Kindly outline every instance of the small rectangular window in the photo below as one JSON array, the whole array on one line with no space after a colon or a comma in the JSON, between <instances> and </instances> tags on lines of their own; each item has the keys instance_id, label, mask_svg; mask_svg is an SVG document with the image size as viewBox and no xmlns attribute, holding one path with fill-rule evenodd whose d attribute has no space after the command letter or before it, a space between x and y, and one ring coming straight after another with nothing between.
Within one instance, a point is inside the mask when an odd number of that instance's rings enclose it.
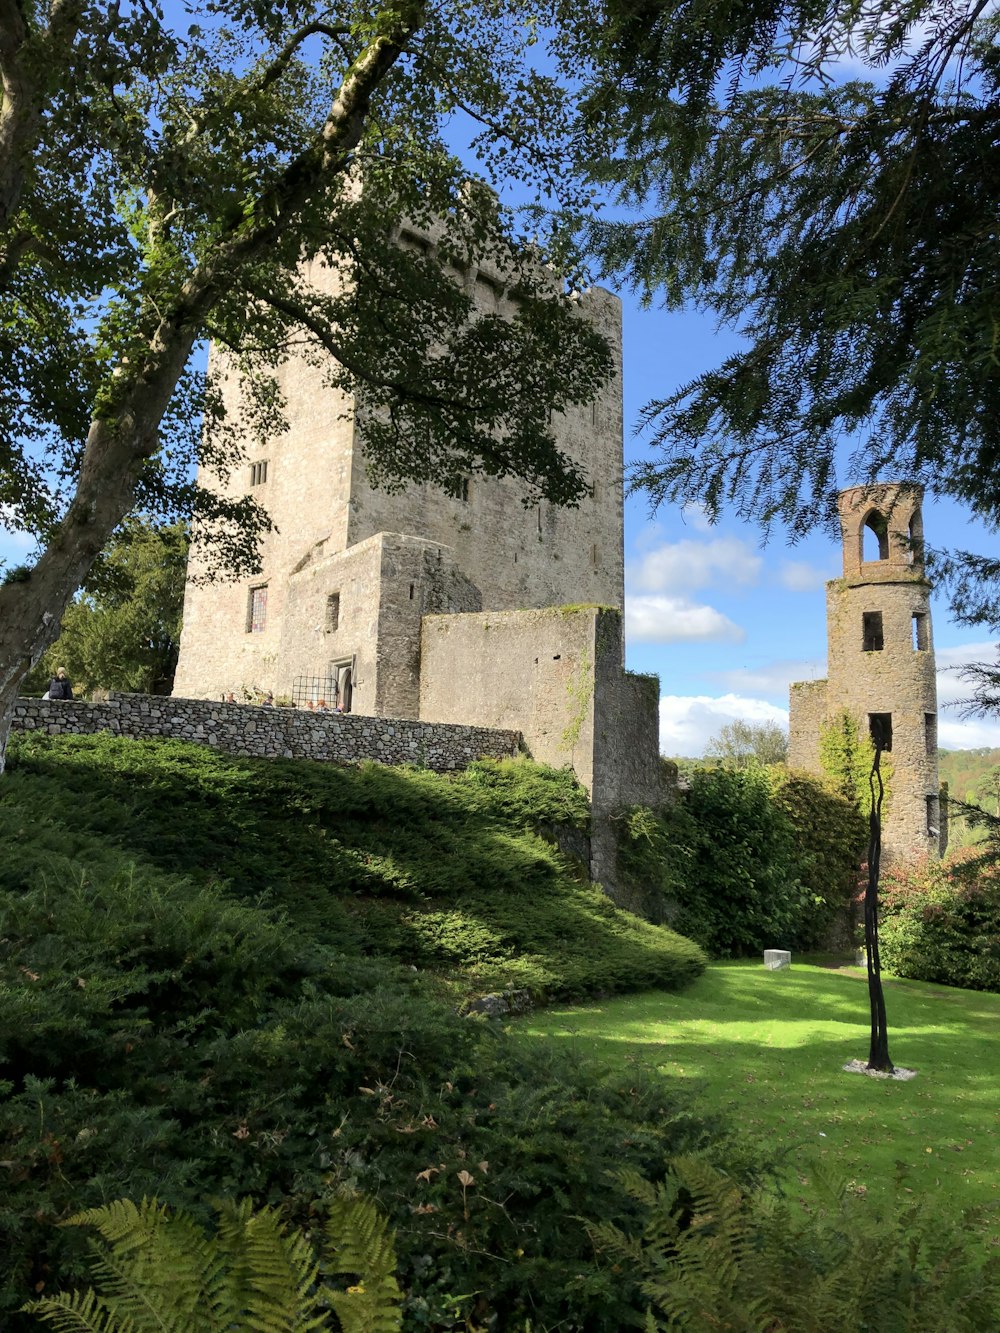
<instances>
[{"instance_id":1,"label":"small rectangular window","mask_svg":"<svg viewBox=\"0 0 1000 1333\"><path fill-rule=\"evenodd\" d=\"M863 642L862 647L864 652L882 651L884 646L883 631L883 621L882 612L877 611L863 613Z\"/></svg>"},{"instance_id":2,"label":"small rectangular window","mask_svg":"<svg viewBox=\"0 0 1000 1333\"><path fill-rule=\"evenodd\" d=\"M470 497L470 484L469 479L466 477L461 479L459 489L459 498L464 502L468 502Z\"/></svg>"},{"instance_id":3,"label":"small rectangular window","mask_svg":"<svg viewBox=\"0 0 1000 1333\"><path fill-rule=\"evenodd\" d=\"M892 713L874 713L869 715L869 731L873 744L880 746L883 751L892 751Z\"/></svg>"},{"instance_id":4,"label":"small rectangular window","mask_svg":"<svg viewBox=\"0 0 1000 1333\"><path fill-rule=\"evenodd\" d=\"M267 482L268 464L267 460L260 460L251 464L251 474L250 483L253 488Z\"/></svg>"},{"instance_id":5,"label":"small rectangular window","mask_svg":"<svg viewBox=\"0 0 1000 1333\"><path fill-rule=\"evenodd\" d=\"M914 651L929 651L930 644L927 613L914 612L912 616L912 635Z\"/></svg>"},{"instance_id":6,"label":"small rectangular window","mask_svg":"<svg viewBox=\"0 0 1000 1333\"><path fill-rule=\"evenodd\" d=\"M267 600L267 585L253 586L249 591L246 630L249 634L263 632L266 626Z\"/></svg>"},{"instance_id":7,"label":"small rectangular window","mask_svg":"<svg viewBox=\"0 0 1000 1333\"><path fill-rule=\"evenodd\" d=\"M937 748L937 729L936 714L932 713L924 713L925 739L925 747L927 755L935 755Z\"/></svg>"},{"instance_id":8,"label":"small rectangular window","mask_svg":"<svg viewBox=\"0 0 1000 1333\"><path fill-rule=\"evenodd\" d=\"M326 632L333 632L337 630L339 625L340 607L340 595L338 591L337 593L328 594L326 601L325 624Z\"/></svg>"},{"instance_id":9,"label":"small rectangular window","mask_svg":"<svg viewBox=\"0 0 1000 1333\"><path fill-rule=\"evenodd\" d=\"M411 582L409 585L409 600L414 600L415 592L415 584Z\"/></svg>"},{"instance_id":10,"label":"small rectangular window","mask_svg":"<svg viewBox=\"0 0 1000 1333\"><path fill-rule=\"evenodd\" d=\"M421 255L426 254L432 249L430 240L409 229L401 229L398 238L399 244L402 249L409 250Z\"/></svg>"}]
</instances>

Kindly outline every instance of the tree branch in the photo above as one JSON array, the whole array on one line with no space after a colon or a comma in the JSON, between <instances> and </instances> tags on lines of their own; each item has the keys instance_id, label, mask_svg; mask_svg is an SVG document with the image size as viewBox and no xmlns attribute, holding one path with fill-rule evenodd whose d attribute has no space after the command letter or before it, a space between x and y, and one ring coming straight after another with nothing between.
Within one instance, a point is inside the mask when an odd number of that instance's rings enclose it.
<instances>
[{"instance_id":1,"label":"tree branch","mask_svg":"<svg viewBox=\"0 0 1000 1333\"><path fill-rule=\"evenodd\" d=\"M353 357L334 336L328 325L318 318L305 306L286 297L270 292L257 292L258 296L269 306L307 329L326 351L360 381L379 388L391 390L400 401L415 401L431 407L448 408L474 416L481 408L475 404L430 393L412 384L393 378L372 373L370 367Z\"/></svg>"},{"instance_id":2,"label":"tree branch","mask_svg":"<svg viewBox=\"0 0 1000 1333\"><path fill-rule=\"evenodd\" d=\"M0 718L24 670L56 636L63 611L113 531L131 506L142 466L158 449L160 423L208 314L245 265L259 259L315 193L349 165L351 153L362 137L370 99L423 20L421 0L411 0L393 12L385 31L377 33L345 74L323 126L310 148L291 163L263 196L249 221L235 222L212 254L192 271L169 306L158 318L144 351L121 361L89 430L74 498L26 583L0 586L0 657L6 668L0 679ZM10 11L11 0L0 0L0 18ZM145 303L147 313L158 309L148 293Z\"/></svg>"}]
</instances>

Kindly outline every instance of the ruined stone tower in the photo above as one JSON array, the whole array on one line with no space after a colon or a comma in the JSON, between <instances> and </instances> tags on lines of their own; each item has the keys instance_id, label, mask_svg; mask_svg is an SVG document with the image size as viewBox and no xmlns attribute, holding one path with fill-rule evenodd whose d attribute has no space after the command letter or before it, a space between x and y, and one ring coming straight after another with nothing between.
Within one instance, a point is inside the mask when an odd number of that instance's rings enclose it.
<instances>
[{"instance_id":1,"label":"ruined stone tower","mask_svg":"<svg viewBox=\"0 0 1000 1333\"><path fill-rule=\"evenodd\" d=\"M938 776L936 679L929 599L930 589L923 565L922 488L902 483L846 489L838 498L843 548L843 577L827 583L828 679L791 685L789 767L821 773L820 736L823 726L845 710L856 720L860 734L880 732L892 767L888 807L884 821L884 848L886 856L907 857L923 853L937 855L943 845Z\"/></svg>"}]
</instances>

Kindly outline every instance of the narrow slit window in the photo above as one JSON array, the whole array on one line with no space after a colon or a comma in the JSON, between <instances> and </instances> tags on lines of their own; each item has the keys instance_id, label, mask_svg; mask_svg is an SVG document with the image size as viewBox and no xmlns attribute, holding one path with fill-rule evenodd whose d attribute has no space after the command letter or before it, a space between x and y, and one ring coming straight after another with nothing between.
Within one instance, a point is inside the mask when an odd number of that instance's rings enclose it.
<instances>
[{"instance_id":1,"label":"narrow slit window","mask_svg":"<svg viewBox=\"0 0 1000 1333\"><path fill-rule=\"evenodd\" d=\"M917 507L910 520L908 534L909 540L908 563L921 566L924 560L923 529L921 510Z\"/></svg>"},{"instance_id":2,"label":"narrow slit window","mask_svg":"<svg viewBox=\"0 0 1000 1333\"><path fill-rule=\"evenodd\" d=\"M340 610L340 593L336 592L328 595L326 601L325 624L325 628L327 632L334 632L339 628Z\"/></svg>"},{"instance_id":3,"label":"narrow slit window","mask_svg":"<svg viewBox=\"0 0 1000 1333\"><path fill-rule=\"evenodd\" d=\"M912 616L912 638L914 651L928 651L930 647L930 640L927 614L922 612L914 612Z\"/></svg>"},{"instance_id":4,"label":"narrow slit window","mask_svg":"<svg viewBox=\"0 0 1000 1333\"><path fill-rule=\"evenodd\" d=\"M415 584L411 582L409 585L409 600L414 600L415 592Z\"/></svg>"},{"instance_id":5,"label":"narrow slit window","mask_svg":"<svg viewBox=\"0 0 1000 1333\"><path fill-rule=\"evenodd\" d=\"M470 498L470 483L468 477L463 477L460 482L459 489L459 497L461 501L468 502Z\"/></svg>"},{"instance_id":6,"label":"narrow slit window","mask_svg":"<svg viewBox=\"0 0 1000 1333\"><path fill-rule=\"evenodd\" d=\"M935 755L937 748L937 721L935 713L924 713L925 748L927 755Z\"/></svg>"},{"instance_id":7,"label":"narrow slit window","mask_svg":"<svg viewBox=\"0 0 1000 1333\"><path fill-rule=\"evenodd\" d=\"M871 713L869 717L869 731L873 744L887 752L892 750L892 713Z\"/></svg>"},{"instance_id":8,"label":"narrow slit window","mask_svg":"<svg viewBox=\"0 0 1000 1333\"><path fill-rule=\"evenodd\" d=\"M938 838L940 830L939 817L939 797L928 794L925 798L926 810L926 830L928 837Z\"/></svg>"},{"instance_id":9,"label":"narrow slit window","mask_svg":"<svg viewBox=\"0 0 1000 1333\"><path fill-rule=\"evenodd\" d=\"M263 632L266 626L267 602L267 585L259 585L249 589L246 628L247 633L258 633Z\"/></svg>"},{"instance_id":10,"label":"narrow slit window","mask_svg":"<svg viewBox=\"0 0 1000 1333\"><path fill-rule=\"evenodd\" d=\"M883 622L882 612L878 611L863 612L863 640L862 647L864 652L882 651L884 647Z\"/></svg>"}]
</instances>

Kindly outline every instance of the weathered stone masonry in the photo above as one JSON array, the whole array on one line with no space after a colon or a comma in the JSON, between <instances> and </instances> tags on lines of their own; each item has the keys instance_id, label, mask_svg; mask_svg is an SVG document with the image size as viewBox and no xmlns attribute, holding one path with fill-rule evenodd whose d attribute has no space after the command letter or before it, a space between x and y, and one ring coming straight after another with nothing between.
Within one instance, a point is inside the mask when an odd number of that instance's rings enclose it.
<instances>
[{"instance_id":1,"label":"weathered stone masonry","mask_svg":"<svg viewBox=\"0 0 1000 1333\"><path fill-rule=\"evenodd\" d=\"M877 725L882 731L893 770L884 824L884 852L889 856L936 855L944 846L938 783L936 678L930 608L930 586L923 571L921 487L901 484L846 489L838 498L843 544L843 577L827 583L828 679L791 685L789 765L820 773L820 736L823 725L845 710L855 719L862 735Z\"/></svg>"},{"instance_id":2,"label":"weathered stone masonry","mask_svg":"<svg viewBox=\"0 0 1000 1333\"><path fill-rule=\"evenodd\" d=\"M520 735L513 731L353 715L326 714L207 701L112 693L106 703L96 703L19 699L14 706L13 729L24 731L39 730L54 734L92 734L104 731L137 739L180 739L210 746L239 757L308 759L345 763L371 760L390 765L413 763L437 771L459 770L480 757L509 758L519 753Z\"/></svg>"}]
</instances>

